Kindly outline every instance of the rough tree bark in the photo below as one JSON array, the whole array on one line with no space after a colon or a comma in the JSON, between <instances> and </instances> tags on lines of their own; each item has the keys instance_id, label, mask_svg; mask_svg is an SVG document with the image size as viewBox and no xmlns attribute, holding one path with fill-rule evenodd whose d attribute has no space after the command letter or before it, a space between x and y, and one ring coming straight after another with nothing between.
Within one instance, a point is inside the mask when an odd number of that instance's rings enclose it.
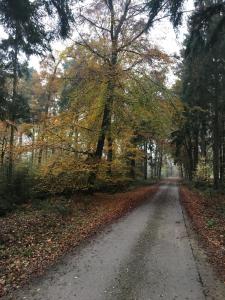
<instances>
[{"instance_id":1,"label":"rough tree bark","mask_svg":"<svg viewBox=\"0 0 225 300\"><path fill-rule=\"evenodd\" d=\"M147 168L148 164L148 160L147 145L147 141L144 141L144 178L146 181L148 176L147 171L148 171Z\"/></svg>"},{"instance_id":2,"label":"rough tree bark","mask_svg":"<svg viewBox=\"0 0 225 300\"><path fill-rule=\"evenodd\" d=\"M218 189L219 185L219 149L220 144L219 125L219 108L217 95L214 100L214 111L213 130L213 168L214 184L214 188L217 189Z\"/></svg>"}]
</instances>

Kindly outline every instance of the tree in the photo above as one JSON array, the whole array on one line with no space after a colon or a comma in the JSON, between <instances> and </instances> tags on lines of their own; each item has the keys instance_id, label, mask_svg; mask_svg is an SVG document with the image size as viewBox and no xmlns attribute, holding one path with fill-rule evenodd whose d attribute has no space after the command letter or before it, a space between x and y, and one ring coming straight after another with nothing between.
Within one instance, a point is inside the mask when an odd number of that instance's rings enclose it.
<instances>
[{"instance_id":1,"label":"tree","mask_svg":"<svg viewBox=\"0 0 225 300\"><path fill-rule=\"evenodd\" d=\"M102 158L106 137L108 141L109 151L108 160L112 161L112 153L113 141L111 135L113 109L116 96L116 88L120 85L122 73L129 71L145 61L149 62L154 61L154 57L158 55L157 49L154 51L148 41L147 33L156 21L168 15L175 26L179 25L181 18L182 1L157 1L153 0L145 3L140 3L139 1L129 0L124 1L116 0L107 0L105 1L94 1L88 4L84 1L77 9L79 13L76 19L76 29L80 38L76 43L91 52L101 63L104 66L107 79L102 116L102 121L98 136L94 157L94 161L98 161ZM90 30L87 34L87 26ZM83 32L81 28L85 28Z\"/></svg>"},{"instance_id":2,"label":"tree","mask_svg":"<svg viewBox=\"0 0 225 300\"><path fill-rule=\"evenodd\" d=\"M224 173L224 142L223 138L224 126L224 93L223 89L225 77L224 76L224 61L223 56L225 43L224 45L223 37L225 30L222 25L224 21L224 14L220 0L217 4L212 1L201 1L197 6L196 12L192 15L189 26L190 33L186 40L185 45L183 73L182 79L183 83L183 90L182 97L187 106L187 111L185 124L183 128L185 136L183 140L188 139L188 144L186 144L189 160L188 164L191 168L190 180L197 169L199 156L207 163L209 163L210 153L209 148L211 148L213 153L213 167L214 187L218 189L219 183L223 181ZM213 11L209 18L202 18L202 16ZM213 141L211 146L210 137ZM220 32L215 33L220 29Z\"/></svg>"},{"instance_id":3,"label":"tree","mask_svg":"<svg viewBox=\"0 0 225 300\"><path fill-rule=\"evenodd\" d=\"M22 66L19 61L20 54L22 53L28 56L32 54L36 54L41 55L46 50L50 50L49 43L50 39L54 36L53 33L57 31L62 37L66 37L69 30L69 22L72 18L69 6L69 1L59 1L55 0L45 1L46 0L41 1L19 0L15 1L3 0L0 4L0 22L7 34L7 37L1 41L0 48L5 54L4 59L6 62L5 66L7 67L8 76L11 80L11 86L8 96L9 108L7 113L7 117L10 121L10 128L9 169L8 176L11 181L13 168L14 134L15 134L16 122L18 118L17 113L20 108L27 106L22 95L18 94L18 83L22 70ZM59 22L54 31L50 33L46 29L44 25L44 8L46 8L48 17L56 10L59 17Z\"/></svg>"}]
</instances>

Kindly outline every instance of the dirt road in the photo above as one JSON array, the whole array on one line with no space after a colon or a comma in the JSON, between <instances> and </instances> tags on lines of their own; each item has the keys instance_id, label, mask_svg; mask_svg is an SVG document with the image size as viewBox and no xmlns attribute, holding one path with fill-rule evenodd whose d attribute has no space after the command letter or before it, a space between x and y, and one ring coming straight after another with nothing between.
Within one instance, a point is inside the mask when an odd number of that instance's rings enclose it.
<instances>
[{"instance_id":1,"label":"dirt road","mask_svg":"<svg viewBox=\"0 0 225 300\"><path fill-rule=\"evenodd\" d=\"M215 278L210 267L204 260L196 244L190 236L189 230L179 200L178 186L172 182L168 184L162 184L158 192L152 200L145 203L106 229L95 237L81 245L68 255L59 263L48 271L46 275L34 281L22 291L17 292L13 299L46 300L72 299L83 300L151 300L163 299L168 300L182 300L225 299L223 292L223 287ZM214 290L210 291L211 286Z\"/></svg>"}]
</instances>

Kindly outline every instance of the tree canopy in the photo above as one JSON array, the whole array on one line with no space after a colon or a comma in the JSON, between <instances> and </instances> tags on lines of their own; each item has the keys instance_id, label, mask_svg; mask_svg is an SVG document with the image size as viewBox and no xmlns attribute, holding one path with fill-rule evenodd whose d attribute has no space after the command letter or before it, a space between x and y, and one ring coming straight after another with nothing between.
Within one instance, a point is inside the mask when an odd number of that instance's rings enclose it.
<instances>
[{"instance_id":1,"label":"tree canopy","mask_svg":"<svg viewBox=\"0 0 225 300\"><path fill-rule=\"evenodd\" d=\"M24 171L28 166L27 177L35 181L35 190L42 193L68 193L81 189L93 190L105 185L117 185L144 177L159 178L165 165L173 157L183 175L194 181L204 169L205 177L213 177L215 186L223 182L224 156L224 142L222 133L224 129L224 93L223 89L224 81L224 9L222 1L198 1L194 10L189 19L189 32L184 43L182 54L182 61L179 67L180 80L172 89L167 86L168 71L176 60L150 41L151 29L156 26L161 19L169 18L175 29L180 26L184 12L184 1L150 1L142 2L134 0L78 1L43 0L33 1L26 0L12 1L3 0L0 4L0 22L6 34L0 45L0 81L1 155L1 177L9 191L15 183L15 176L22 165ZM42 56L42 63L39 71L29 68L25 58L29 59L32 54ZM51 41L66 37L69 45L60 53L54 53Z\"/></svg>"}]
</instances>

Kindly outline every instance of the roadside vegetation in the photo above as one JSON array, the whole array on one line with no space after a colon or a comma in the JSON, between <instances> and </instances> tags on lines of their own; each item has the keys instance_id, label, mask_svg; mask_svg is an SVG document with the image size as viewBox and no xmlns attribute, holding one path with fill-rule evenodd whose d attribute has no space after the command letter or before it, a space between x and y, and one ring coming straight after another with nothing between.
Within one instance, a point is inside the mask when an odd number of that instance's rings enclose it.
<instances>
[{"instance_id":1,"label":"roadside vegetation","mask_svg":"<svg viewBox=\"0 0 225 300\"><path fill-rule=\"evenodd\" d=\"M176 162L179 166L181 174L184 179L185 186L181 186L181 199L187 211L193 222L195 228L199 234L211 261L219 272L223 281L225 280L225 180L225 97L224 91L225 81L225 62L224 58L225 44L225 5L224 1L198 1L198 9L194 12L189 20L189 31L185 41L182 53L183 60L181 64L178 68L178 72L180 77L176 84L175 89L179 94L185 109L180 117L180 125L177 131L172 132L173 155Z\"/></svg>"},{"instance_id":2,"label":"roadside vegetation","mask_svg":"<svg viewBox=\"0 0 225 300\"><path fill-rule=\"evenodd\" d=\"M179 93L184 105L184 110L181 116L179 129L172 134L172 141L174 145L174 156L183 177L189 181L196 182L200 185L211 186L215 189L224 189L225 155L225 99L224 95L225 75L224 71L225 69L224 52L225 48L224 36L225 32L225 7L223 1L212 1L213 5L209 5L210 1L199 1L196 12L193 13L189 21L189 32L184 43L183 56L183 60L178 69L180 79L176 84L175 89Z\"/></svg>"},{"instance_id":3,"label":"roadside vegetation","mask_svg":"<svg viewBox=\"0 0 225 300\"><path fill-rule=\"evenodd\" d=\"M199 235L201 243L206 250L210 261L213 264L214 268L219 274L223 282L225 282L225 199L224 194L220 194L222 193L201 190L188 186L181 186L180 197L181 195L182 202L188 214L192 221L194 228Z\"/></svg>"}]
</instances>

